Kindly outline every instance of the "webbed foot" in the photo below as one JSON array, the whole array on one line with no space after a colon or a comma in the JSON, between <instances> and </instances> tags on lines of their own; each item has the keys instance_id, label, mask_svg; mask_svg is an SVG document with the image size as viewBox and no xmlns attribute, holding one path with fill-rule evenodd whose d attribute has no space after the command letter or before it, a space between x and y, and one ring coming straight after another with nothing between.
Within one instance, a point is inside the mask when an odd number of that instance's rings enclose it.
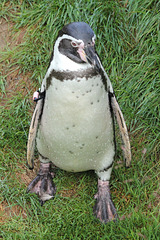
<instances>
[{"instance_id":1,"label":"webbed foot","mask_svg":"<svg viewBox=\"0 0 160 240\"><path fill-rule=\"evenodd\" d=\"M45 201L52 199L50 198L54 198L56 192L56 188L53 182L53 174L51 171L51 163L41 163L40 166L39 172L35 179L30 183L27 189L27 192L29 192L35 193L39 196L41 205L42 205L46 202Z\"/></svg>"},{"instance_id":2,"label":"webbed foot","mask_svg":"<svg viewBox=\"0 0 160 240\"><path fill-rule=\"evenodd\" d=\"M109 185L109 181L106 181L98 180L98 191L96 195L95 194L96 203L94 207L94 214L102 223L106 223L110 221L116 221L117 217L118 219L118 215L117 213L114 205L111 198L110 190Z\"/></svg>"}]
</instances>

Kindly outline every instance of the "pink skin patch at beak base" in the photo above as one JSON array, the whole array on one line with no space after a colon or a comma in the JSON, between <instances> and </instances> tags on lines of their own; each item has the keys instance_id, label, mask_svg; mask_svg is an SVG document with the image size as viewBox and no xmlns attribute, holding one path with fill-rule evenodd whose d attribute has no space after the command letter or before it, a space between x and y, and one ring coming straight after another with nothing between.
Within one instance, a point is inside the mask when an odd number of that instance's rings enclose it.
<instances>
[{"instance_id":1,"label":"pink skin patch at beak base","mask_svg":"<svg viewBox=\"0 0 160 240\"><path fill-rule=\"evenodd\" d=\"M80 57L84 62L88 62L86 57L85 50L84 52L83 48L79 47L77 51L79 53Z\"/></svg>"}]
</instances>

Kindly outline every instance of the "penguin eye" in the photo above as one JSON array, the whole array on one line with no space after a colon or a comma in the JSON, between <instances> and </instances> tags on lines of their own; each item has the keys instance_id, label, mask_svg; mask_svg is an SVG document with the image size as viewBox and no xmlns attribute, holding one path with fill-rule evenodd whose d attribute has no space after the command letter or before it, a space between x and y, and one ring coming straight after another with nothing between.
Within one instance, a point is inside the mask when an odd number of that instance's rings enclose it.
<instances>
[{"instance_id":1,"label":"penguin eye","mask_svg":"<svg viewBox=\"0 0 160 240\"><path fill-rule=\"evenodd\" d=\"M77 42L73 41L71 41L72 48L73 46L74 48L79 46Z\"/></svg>"}]
</instances>

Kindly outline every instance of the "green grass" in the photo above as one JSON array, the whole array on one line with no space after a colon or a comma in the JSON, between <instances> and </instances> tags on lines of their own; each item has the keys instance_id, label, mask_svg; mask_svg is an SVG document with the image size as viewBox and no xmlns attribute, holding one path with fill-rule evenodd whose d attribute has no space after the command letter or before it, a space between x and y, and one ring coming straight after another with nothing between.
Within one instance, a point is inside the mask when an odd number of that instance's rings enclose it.
<instances>
[{"instance_id":1,"label":"green grass","mask_svg":"<svg viewBox=\"0 0 160 240\"><path fill-rule=\"evenodd\" d=\"M160 116L160 62L159 58L160 46L160 22L159 18L160 2L155 0L133 1L86 1L71 0L67 1L40 0L34 1L10 1L2 0L0 4L0 17L15 25L12 29L12 38L16 40L21 31L25 31L22 43L11 48L9 44L4 52L0 52L0 60L2 68L0 72L0 87L2 95L2 105L0 109L0 193L0 211L2 205L8 214L0 213L0 238L5 239L115 239L157 239L160 234L159 213L159 174L160 164L159 160L160 146L159 120ZM112 197L118 211L121 221L104 225L95 219L92 212L94 201L93 197L97 189L97 178L93 172L72 174L57 169L55 181L57 188L57 193L54 201L47 202L42 208L36 196L26 193L27 182L26 178L26 145L30 121L32 113L31 109L33 105L30 100L35 87L39 87L47 69L54 42L61 27L72 21L85 21L91 25L97 36L97 51L113 84L116 95L125 117L130 135L132 150L132 166L128 169L115 167L112 173L111 184ZM23 81L13 84L9 95L7 91L8 78L13 70L19 68L19 75L23 78L28 77L29 85ZM122 159L122 153L118 145L116 162ZM116 142L120 142L119 135ZM144 155L143 149L147 151ZM31 177L27 171L27 176Z\"/></svg>"}]
</instances>

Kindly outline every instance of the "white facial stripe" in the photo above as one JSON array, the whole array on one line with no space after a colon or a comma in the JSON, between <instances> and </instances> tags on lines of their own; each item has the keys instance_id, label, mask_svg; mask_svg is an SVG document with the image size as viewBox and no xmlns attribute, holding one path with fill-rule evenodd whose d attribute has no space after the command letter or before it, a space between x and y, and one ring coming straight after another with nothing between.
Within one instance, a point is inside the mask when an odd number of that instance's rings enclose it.
<instances>
[{"instance_id":1,"label":"white facial stripe","mask_svg":"<svg viewBox=\"0 0 160 240\"><path fill-rule=\"evenodd\" d=\"M79 44L79 48L85 49L84 48L84 42L83 41Z\"/></svg>"},{"instance_id":2,"label":"white facial stripe","mask_svg":"<svg viewBox=\"0 0 160 240\"><path fill-rule=\"evenodd\" d=\"M96 36L95 34L92 38L92 41L95 45Z\"/></svg>"},{"instance_id":3,"label":"white facial stripe","mask_svg":"<svg viewBox=\"0 0 160 240\"><path fill-rule=\"evenodd\" d=\"M66 34L62 35L64 36L58 37L57 41L56 39L55 48L58 48L59 44L61 41L61 40L66 39L74 41L80 44L84 42L83 41L79 39L77 39L73 37Z\"/></svg>"}]
</instances>

